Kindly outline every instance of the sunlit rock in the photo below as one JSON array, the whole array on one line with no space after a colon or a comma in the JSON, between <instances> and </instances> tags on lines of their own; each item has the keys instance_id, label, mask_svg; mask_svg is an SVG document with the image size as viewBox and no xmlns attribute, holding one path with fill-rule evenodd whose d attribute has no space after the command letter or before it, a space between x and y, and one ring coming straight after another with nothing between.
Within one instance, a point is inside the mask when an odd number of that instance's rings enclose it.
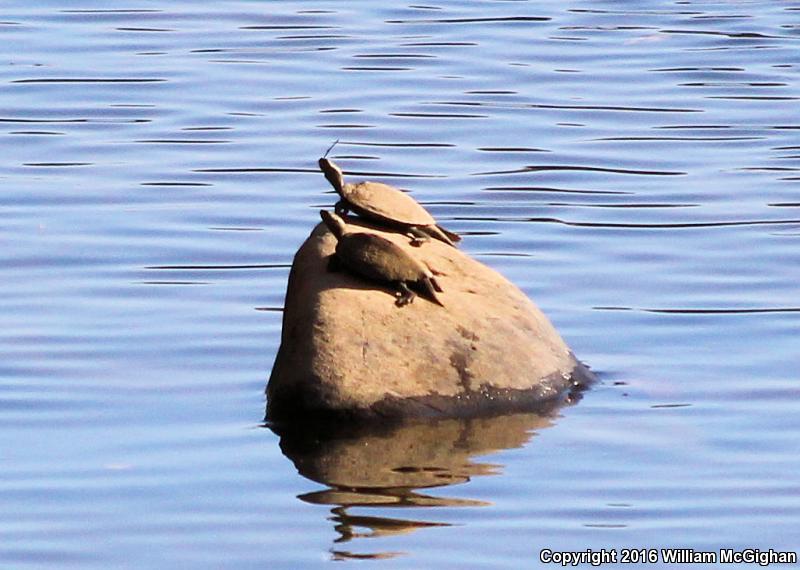
<instances>
[{"instance_id":1,"label":"sunlit rock","mask_svg":"<svg viewBox=\"0 0 800 570\"><path fill-rule=\"evenodd\" d=\"M297 252L288 281L281 344L267 388L269 421L285 421L312 416L376 418L471 416L532 409L564 398L574 388L590 381L592 375L578 361L545 316L516 286L494 271L455 248L435 240L413 248L405 235L368 228L405 248L430 267L442 289L443 308L420 296L408 306L397 307L392 288L342 271L328 271L328 257L334 253L336 239L321 223Z\"/></svg>"}]
</instances>

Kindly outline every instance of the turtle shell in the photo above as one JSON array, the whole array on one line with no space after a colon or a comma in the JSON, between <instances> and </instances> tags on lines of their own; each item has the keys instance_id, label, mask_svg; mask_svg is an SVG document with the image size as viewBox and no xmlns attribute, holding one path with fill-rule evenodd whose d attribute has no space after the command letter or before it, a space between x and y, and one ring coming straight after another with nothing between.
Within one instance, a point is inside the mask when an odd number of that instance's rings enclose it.
<instances>
[{"instance_id":1,"label":"turtle shell","mask_svg":"<svg viewBox=\"0 0 800 570\"><path fill-rule=\"evenodd\" d=\"M426 226L435 225L435 221L428 211L409 195L389 185L373 182L362 182L357 184L346 184L342 191L343 197L355 212L367 218L373 218L385 222L411 226Z\"/></svg>"},{"instance_id":2,"label":"turtle shell","mask_svg":"<svg viewBox=\"0 0 800 570\"><path fill-rule=\"evenodd\" d=\"M360 232L346 233L338 240L336 252L343 264L355 272L373 280L390 282L401 281L416 282L426 276L427 271L420 263L400 247L391 241L375 234Z\"/></svg>"}]
</instances>

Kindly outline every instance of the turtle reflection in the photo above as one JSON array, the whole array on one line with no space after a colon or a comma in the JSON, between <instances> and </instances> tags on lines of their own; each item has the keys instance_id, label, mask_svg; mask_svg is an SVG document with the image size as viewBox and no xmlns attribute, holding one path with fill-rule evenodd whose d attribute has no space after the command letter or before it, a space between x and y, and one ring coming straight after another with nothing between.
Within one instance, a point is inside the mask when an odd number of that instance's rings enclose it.
<instances>
[{"instance_id":1,"label":"turtle reflection","mask_svg":"<svg viewBox=\"0 0 800 570\"><path fill-rule=\"evenodd\" d=\"M484 418L416 421L390 426L333 427L329 425L299 428L274 428L281 437L280 447L304 477L329 487L323 490L300 495L299 499L308 503L331 506L331 518L338 534L337 545L360 539L406 534L422 529L451 525L417 509L427 507L476 507L492 505L485 501L436 495L430 491L434 488L466 483L474 476L499 474L502 465L474 458L500 450L520 447L527 443L535 431L552 425L551 416L531 413ZM389 558L403 554L399 552L356 553L333 546L332 554L335 559L352 558ZM408 516L388 516L390 509L411 509Z\"/></svg>"}]
</instances>

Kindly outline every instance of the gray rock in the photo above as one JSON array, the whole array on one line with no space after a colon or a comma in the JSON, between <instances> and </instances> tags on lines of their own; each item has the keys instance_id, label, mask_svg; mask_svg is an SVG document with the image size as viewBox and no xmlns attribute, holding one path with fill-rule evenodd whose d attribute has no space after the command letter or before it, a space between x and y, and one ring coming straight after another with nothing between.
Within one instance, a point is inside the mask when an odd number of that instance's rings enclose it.
<instances>
[{"instance_id":1,"label":"gray rock","mask_svg":"<svg viewBox=\"0 0 800 570\"><path fill-rule=\"evenodd\" d=\"M380 230L350 218L349 222L390 239L430 267L444 292L438 295L446 307L438 306L421 296L405 307L396 306L392 288L352 275L346 271L328 272L328 257L334 253L336 240L323 224L318 225L296 254L289 277L285 305L281 345L267 386L268 421L279 422L312 416L346 418L465 417L536 409L564 399L574 388L588 384L593 375L579 363L546 317L521 291L502 276L461 251L436 240L411 248L405 235Z\"/></svg>"}]
</instances>

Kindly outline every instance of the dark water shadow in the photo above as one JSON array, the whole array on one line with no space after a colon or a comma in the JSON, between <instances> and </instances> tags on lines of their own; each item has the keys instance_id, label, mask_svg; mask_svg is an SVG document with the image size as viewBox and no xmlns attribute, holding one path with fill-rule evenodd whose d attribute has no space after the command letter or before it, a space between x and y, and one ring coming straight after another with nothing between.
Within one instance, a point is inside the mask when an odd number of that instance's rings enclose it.
<instances>
[{"instance_id":1,"label":"dark water shadow","mask_svg":"<svg viewBox=\"0 0 800 570\"><path fill-rule=\"evenodd\" d=\"M297 498L309 504L330 506L330 517L337 535L330 552L333 559L381 559L402 556L404 552L382 551L355 552L343 546L356 540L406 534L425 529L452 525L431 515L421 518L418 509L440 507L450 508L492 506L490 502L464 497L455 497L450 493L438 495L434 489L469 483L473 477L501 474L503 465L481 457L503 450L523 447L539 430L552 426L556 407L536 413L523 413L468 419L419 420L392 424L324 424L296 426L269 426L280 438L280 449L303 476L328 488L303 494ZM389 509L396 509L397 516L386 516ZM401 516L411 508L413 515Z\"/></svg>"}]
</instances>

